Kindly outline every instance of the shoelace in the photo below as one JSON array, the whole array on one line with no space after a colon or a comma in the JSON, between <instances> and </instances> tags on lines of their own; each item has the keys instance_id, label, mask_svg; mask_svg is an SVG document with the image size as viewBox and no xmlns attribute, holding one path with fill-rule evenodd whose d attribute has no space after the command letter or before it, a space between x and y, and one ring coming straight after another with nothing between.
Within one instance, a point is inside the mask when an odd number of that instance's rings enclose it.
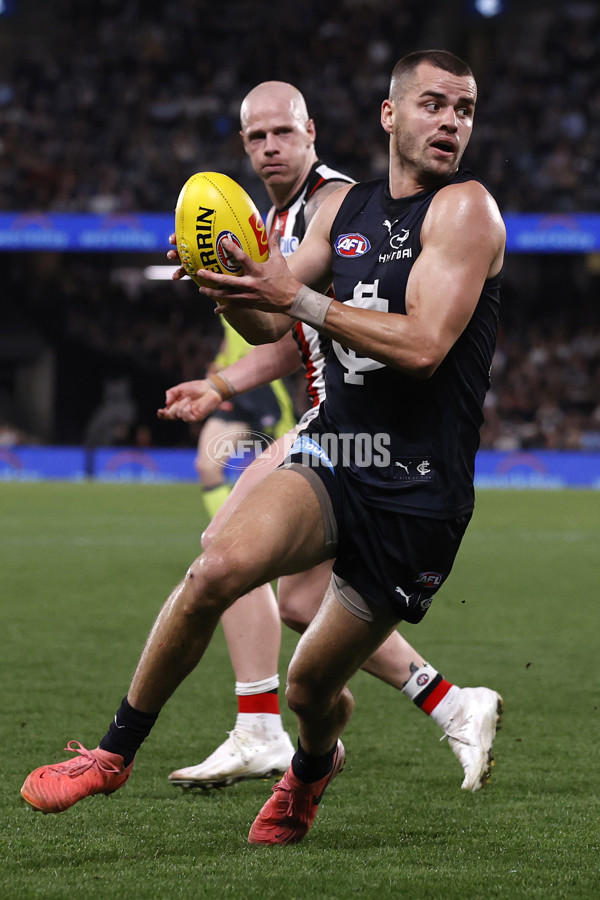
<instances>
[{"instance_id":1,"label":"shoelace","mask_svg":"<svg viewBox=\"0 0 600 900\"><path fill-rule=\"evenodd\" d=\"M100 760L93 752L88 750L78 741L73 740L68 742L65 751L78 754L81 758L80 760L74 759L49 767L49 771L52 771L58 774L67 774L71 777L76 777L82 774L90 768L95 765L104 772L111 774L117 774L121 770L116 766L105 760Z\"/></svg>"},{"instance_id":2,"label":"shoelace","mask_svg":"<svg viewBox=\"0 0 600 900\"><path fill-rule=\"evenodd\" d=\"M249 737L246 737L242 732L234 730L228 732L229 739L235 750L242 758L244 763L249 762L251 755L248 749Z\"/></svg>"},{"instance_id":3,"label":"shoelace","mask_svg":"<svg viewBox=\"0 0 600 900\"><path fill-rule=\"evenodd\" d=\"M273 786L273 792L280 792L287 795L287 805L285 812L285 817L293 818L294 809L293 800L293 792L284 786L279 782ZM282 796L281 801L285 804L286 797Z\"/></svg>"},{"instance_id":4,"label":"shoelace","mask_svg":"<svg viewBox=\"0 0 600 900\"><path fill-rule=\"evenodd\" d=\"M468 716L456 733L452 733L447 727L444 733L439 740L442 741L447 738L451 738L455 740L468 746L473 746L473 742L469 740L460 734L460 731L468 725L470 721L471 716ZM448 725L452 725L452 718L448 724Z\"/></svg>"}]
</instances>

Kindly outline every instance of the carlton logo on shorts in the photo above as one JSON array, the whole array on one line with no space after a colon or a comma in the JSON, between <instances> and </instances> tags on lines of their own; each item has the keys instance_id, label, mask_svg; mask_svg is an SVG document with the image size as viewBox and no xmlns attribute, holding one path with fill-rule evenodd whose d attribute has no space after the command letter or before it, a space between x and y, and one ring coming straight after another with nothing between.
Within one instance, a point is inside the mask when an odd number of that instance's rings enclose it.
<instances>
[{"instance_id":1,"label":"carlton logo on shorts","mask_svg":"<svg viewBox=\"0 0 600 900\"><path fill-rule=\"evenodd\" d=\"M371 246L369 240L359 233L349 233L338 236L334 246L336 253L340 256L346 258L360 257L369 251Z\"/></svg>"},{"instance_id":2,"label":"carlton logo on shorts","mask_svg":"<svg viewBox=\"0 0 600 900\"><path fill-rule=\"evenodd\" d=\"M402 600L400 607L402 620L416 624L420 622L431 605L435 594L418 591L407 593L398 585L393 589L396 596L396 601L400 603L399 599L401 596Z\"/></svg>"}]
</instances>

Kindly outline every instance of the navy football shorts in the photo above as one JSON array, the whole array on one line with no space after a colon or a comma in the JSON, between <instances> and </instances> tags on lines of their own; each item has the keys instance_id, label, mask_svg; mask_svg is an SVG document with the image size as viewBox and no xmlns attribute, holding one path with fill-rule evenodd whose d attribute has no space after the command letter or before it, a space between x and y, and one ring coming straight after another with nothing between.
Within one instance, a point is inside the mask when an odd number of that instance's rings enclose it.
<instances>
[{"instance_id":1,"label":"navy football shorts","mask_svg":"<svg viewBox=\"0 0 600 900\"><path fill-rule=\"evenodd\" d=\"M373 486L359 483L340 462L332 467L318 459L311 459L308 466L305 453L296 442L281 467L299 472L308 480L317 494L321 505L328 549L335 560L333 571L338 578L348 583L363 599L367 606L374 606L396 620L418 623L424 616L438 590L450 573L463 536L471 517L471 513L448 520L416 515L383 507ZM387 490L385 507L389 507L389 494Z\"/></svg>"}]
</instances>

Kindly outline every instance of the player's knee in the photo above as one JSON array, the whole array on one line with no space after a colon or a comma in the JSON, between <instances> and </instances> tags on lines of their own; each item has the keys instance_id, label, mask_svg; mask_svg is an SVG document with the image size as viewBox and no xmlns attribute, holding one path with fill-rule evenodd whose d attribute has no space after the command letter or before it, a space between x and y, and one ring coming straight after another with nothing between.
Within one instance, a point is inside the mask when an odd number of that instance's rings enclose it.
<instances>
[{"instance_id":1,"label":"player's knee","mask_svg":"<svg viewBox=\"0 0 600 900\"><path fill-rule=\"evenodd\" d=\"M197 597L204 606L213 606L223 611L237 599L246 593L255 585L256 579L254 570L248 564L248 559L241 548L237 553L235 547L225 546L223 542L217 541L191 565L185 578L190 587L190 594Z\"/></svg>"},{"instance_id":2,"label":"player's knee","mask_svg":"<svg viewBox=\"0 0 600 900\"><path fill-rule=\"evenodd\" d=\"M281 620L289 628L301 634L305 631L310 621L305 608L295 597L283 597L279 593L278 601Z\"/></svg>"},{"instance_id":3,"label":"player's knee","mask_svg":"<svg viewBox=\"0 0 600 900\"><path fill-rule=\"evenodd\" d=\"M308 674L304 675L297 673L289 672L285 691L286 701L290 710L299 716L305 718L312 714L313 715L323 706L325 698L322 691L318 690L316 683L312 680Z\"/></svg>"},{"instance_id":4,"label":"player's knee","mask_svg":"<svg viewBox=\"0 0 600 900\"><path fill-rule=\"evenodd\" d=\"M289 709L298 716L304 718L307 712L313 710L310 700L312 694L305 688L307 687L296 682L288 682L285 693L286 701Z\"/></svg>"},{"instance_id":5,"label":"player's knee","mask_svg":"<svg viewBox=\"0 0 600 900\"><path fill-rule=\"evenodd\" d=\"M234 594L235 589L230 582L230 565L222 554L215 553L203 555L194 561L186 573L183 592L184 604L186 613L191 616L209 612L224 612L227 607L236 598Z\"/></svg>"},{"instance_id":6,"label":"player's knee","mask_svg":"<svg viewBox=\"0 0 600 900\"><path fill-rule=\"evenodd\" d=\"M281 578L278 583L277 596L281 620L288 627L302 635L312 620L311 605L305 591L298 589L297 579Z\"/></svg>"}]
</instances>

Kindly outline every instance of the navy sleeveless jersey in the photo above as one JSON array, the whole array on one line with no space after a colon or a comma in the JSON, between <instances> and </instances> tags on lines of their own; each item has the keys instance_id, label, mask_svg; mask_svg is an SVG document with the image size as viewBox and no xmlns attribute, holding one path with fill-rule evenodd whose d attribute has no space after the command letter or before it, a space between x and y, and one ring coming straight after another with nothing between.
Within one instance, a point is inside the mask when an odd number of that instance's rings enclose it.
<instances>
[{"instance_id":1,"label":"navy sleeveless jersey","mask_svg":"<svg viewBox=\"0 0 600 900\"><path fill-rule=\"evenodd\" d=\"M487 280L470 322L431 379L417 379L371 359L362 357L333 340L326 360L326 397L319 414L319 430L336 434L377 434L377 447L387 446L387 453L375 455L375 462L359 459L351 449L348 470L357 490L377 506L437 518L450 518L472 511L474 499L473 478L475 460L498 325L500 276ZM386 180L353 185L340 207L331 230L333 282L336 299L353 306L405 315L405 291L411 268L421 251L420 234L423 221L437 190L399 199L391 198ZM448 183L478 180L471 172L462 168Z\"/></svg>"}]
</instances>

